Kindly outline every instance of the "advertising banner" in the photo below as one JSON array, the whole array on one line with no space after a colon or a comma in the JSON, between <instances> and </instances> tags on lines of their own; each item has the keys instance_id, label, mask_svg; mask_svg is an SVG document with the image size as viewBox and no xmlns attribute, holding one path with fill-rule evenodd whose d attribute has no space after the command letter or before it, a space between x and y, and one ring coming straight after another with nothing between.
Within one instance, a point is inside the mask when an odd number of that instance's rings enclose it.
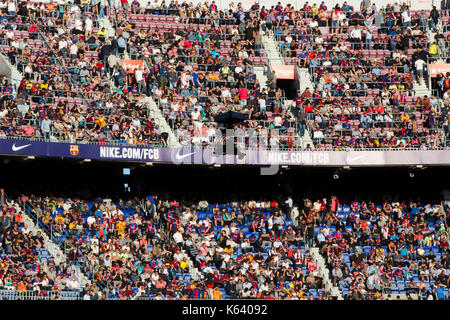
<instances>
[{"instance_id":1,"label":"advertising banner","mask_svg":"<svg viewBox=\"0 0 450 320\"><path fill-rule=\"evenodd\" d=\"M131 146L123 145L118 146L110 145L82 144L6 139L0 139L0 155L14 155L48 157L61 157L81 160L86 159L164 163L183 164L203 164L207 165L218 164L253 165L273 165L304 166L360 166L413 165L450 165L450 150L369 151L295 151L273 150L244 150L238 155L221 150L196 148L191 147L169 148Z\"/></svg>"},{"instance_id":2,"label":"advertising banner","mask_svg":"<svg viewBox=\"0 0 450 320\"><path fill-rule=\"evenodd\" d=\"M438 63L432 63L427 65L429 66L428 67L429 73L431 77L435 77L440 73L444 75L444 77L447 72L450 72L450 64Z\"/></svg>"},{"instance_id":3,"label":"advertising banner","mask_svg":"<svg viewBox=\"0 0 450 320\"><path fill-rule=\"evenodd\" d=\"M271 65L273 71L274 69L277 80L278 79L283 79L294 80L295 76L295 66L293 65Z\"/></svg>"},{"instance_id":4,"label":"advertising banner","mask_svg":"<svg viewBox=\"0 0 450 320\"><path fill-rule=\"evenodd\" d=\"M123 67L126 71L128 73L134 73L134 71L138 68L143 65L143 60L128 60L123 59L121 62Z\"/></svg>"}]
</instances>

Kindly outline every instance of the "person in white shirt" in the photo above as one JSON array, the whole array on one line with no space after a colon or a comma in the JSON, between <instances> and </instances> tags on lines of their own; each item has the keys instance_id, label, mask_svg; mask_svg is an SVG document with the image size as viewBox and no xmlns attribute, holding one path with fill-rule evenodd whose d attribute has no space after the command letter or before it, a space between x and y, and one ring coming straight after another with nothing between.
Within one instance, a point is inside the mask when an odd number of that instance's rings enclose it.
<instances>
[{"instance_id":1,"label":"person in white shirt","mask_svg":"<svg viewBox=\"0 0 450 320\"><path fill-rule=\"evenodd\" d=\"M89 17L87 17L85 21L85 35L88 36L91 34L93 26L93 22L91 18Z\"/></svg>"},{"instance_id":2,"label":"person in white shirt","mask_svg":"<svg viewBox=\"0 0 450 320\"><path fill-rule=\"evenodd\" d=\"M402 31L404 32L406 28L411 27L411 14L409 10L404 10L401 15L401 17L403 21L402 27Z\"/></svg>"},{"instance_id":3,"label":"person in white shirt","mask_svg":"<svg viewBox=\"0 0 450 320\"><path fill-rule=\"evenodd\" d=\"M72 277L67 283L67 287L70 289L74 290L78 290L80 287L79 283L78 282L75 277Z\"/></svg>"},{"instance_id":4,"label":"person in white shirt","mask_svg":"<svg viewBox=\"0 0 450 320\"><path fill-rule=\"evenodd\" d=\"M183 236L180 232L179 230L173 235L174 241L175 239L176 244L179 244L183 243Z\"/></svg>"},{"instance_id":5,"label":"person in white shirt","mask_svg":"<svg viewBox=\"0 0 450 320\"><path fill-rule=\"evenodd\" d=\"M132 126L138 129L141 129L141 125L142 126L140 121L139 118L136 117L132 119Z\"/></svg>"},{"instance_id":6,"label":"person in white shirt","mask_svg":"<svg viewBox=\"0 0 450 320\"><path fill-rule=\"evenodd\" d=\"M286 43L290 44L292 42L293 38L289 35L288 34L285 38Z\"/></svg>"},{"instance_id":7,"label":"person in white shirt","mask_svg":"<svg viewBox=\"0 0 450 320\"><path fill-rule=\"evenodd\" d=\"M275 135L275 134L271 136L269 140L269 144L270 144L272 150L275 150L279 148L279 139L278 135Z\"/></svg>"},{"instance_id":8,"label":"person in white shirt","mask_svg":"<svg viewBox=\"0 0 450 320\"><path fill-rule=\"evenodd\" d=\"M78 48L75 43L72 43L70 47L70 54L72 59L76 59L77 58Z\"/></svg>"},{"instance_id":9,"label":"person in white shirt","mask_svg":"<svg viewBox=\"0 0 450 320\"><path fill-rule=\"evenodd\" d=\"M260 108L260 112L265 111L266 109L266 100L264 98L260 97L258 100L259 108Z\"/></svg>"},{"instance_id":10,"label":"person in white shirt","mask_svg":"<svg viewBox=\"0 0 450 320\"><path fill-rule=\"evenodd\" d=\"M322 131L318 130L316 130L313 135L314 139L322 139L324 136Z\"/></svg>"},{"instance_id":11,"label":"person in white shirt","mask_svg":"<svg viewBox=\"0 0 450 320\"><path fill-rule=\"evenodd\" d=\"M79 19L75 19L74 24L74 28L76 33L79 34L84 34L83 29L82 21Z\"/></svg>"},{"instance_id":12,"label":"person in white shirt","mask_svg":"<svg viewBox=\"0 0 450 320\"><path fill-rule=\"evenodd\" d=\"M9 0L7 6L8 15L11 16L15 16L16 14L16 8L14 0Z\"/></svg>"},{"instance_id":13,"label":"person in white shirt","mask_svg":"<svg viewBox=\"0 0 450 320\"><path fill-rule=\"evenodd\" d=\"M318 22L317 20L313 20L309 23L309 27L312 29L317 28L318 26Z\"/></svg>"},{"instance_id":14,"label":"person in white shirt","mask_svg":"<svg viewBox=\"0 0 450 320\"><path fill-rule=\"evenodd\" d=\"M281 127L282 125L282 118L279 116L281 115L277 115L274 119L274 126L277 127Z\"/></svg>"},{"instance_id":15,"label":"person in white shirt","mask_svg":"<svg viewBox=\"0 0 450 320\"><path fill-rule=\"evenodd\" d=\"M231 99L231 93L229 89L228 88L224 88L226 89L222 90L222 96L225 100L227 99Z\"/></svg>"},{"instance_id":16,"label":"person in white shirt","mask_svg":"<svg viewBox=\"0 0 450 320\"><path fill-rule=\"evenodd\" d=\"M371 45L372 37L373 37L372 33L368 27L366 27L364 28L365 42L365 48L366 50L370 50L371 48L370 43Z\"/></svg>"},{"instance_id":17,"label":"person in white shirt","mask_svg":"<svg viewBox=\"0 0 450 320\"><path fill-rule=\"evenodd\" d=\"M87 223L89 227L90 228L93 223L95 223L96 220L94 216L92 215L88 217L86 223L87 221Z\"/></svg>"},{"instance_id":18,"label":"person in white shirt","mask_svg":"<svg viewBox=\"0 0 450 320\"><path fill-rule=\"evenodd\" d=\"M361 48L361 44L362 34L361 30L359 27L359 25L356 25L355 29L353 29L350 33L350 42L354 43L353 44L353 49L358 50Z\"/></svg>"},{"instance_id":19,"label":"person in white shirt","mask_svg":"<svg viewBox=\"0 0 450 320\"><path fill-rule=\"evenodd\" d=\"M143 75L144 71L142 66L138 66L140 67L135 70L135 78L138 85L138 90L139 94L142 94L144 91L146 87L146 84Z\"/></svg>"},{"instance_id":20,"label":"person in white shirt","mask_svg":"<svg viewBox=\"0 0 450 320\"><path fill-rule=\"evenodd\" d=\"M191 77L188 72L184 72L186 73L182 73L181 78L181 82L183 87L189 87L190 83Z\"/></svg>"},{"instance_id":21,"label":"person in white shirt","mask_svg":"<svg viewBox=\"0 0 450 320\"><path fill-rule=\"evenodd\" d=\"M416 69L416 73L418 78L419 85L421 85L423 80L423 69L425 62L420 57L415 63L414 65Z\"/></svg>"},{"instance_id":22,"label":"person in white shirt","mask_svg":"<svg viewBox=\"0 0 450 320\"><path fill-rule=\"evenodd\" d=\"M194 123L194 128L197 133L201 132L202 124L202 116L197 106L191 114L191 118Z\"/></svg>"},{"instance_id":23,"label":"person in white shirt","mask_svg":"<svg viewBox=\"0 0 450 320\"><path fill-rule=\"evenodd\" d=\"M320 45L324 43L324 40L322 36L321 35L317 35L319 36L316 36L315 41L316 44Z\"/></svg>"},{"instance_id":24,"label":"person in white shirt","mask_svg":"<svg viewBox=\"0 0 450 320\"><path fill-rule=\"evenodd\" d=\"M58 46L59 50L64 49L62 48L67 48L68 44L68 43L63 37L60 41L59 39Z\"/></svg>"}]
</instances>

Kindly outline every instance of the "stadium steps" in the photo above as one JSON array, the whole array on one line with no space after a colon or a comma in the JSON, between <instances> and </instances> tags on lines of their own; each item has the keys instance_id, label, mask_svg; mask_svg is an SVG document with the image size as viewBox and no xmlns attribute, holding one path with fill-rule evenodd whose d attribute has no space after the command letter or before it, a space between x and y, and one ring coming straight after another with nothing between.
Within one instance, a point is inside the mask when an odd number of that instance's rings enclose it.
<instances>
[{"instance_id":1,"label":"stadium steps","mask_svg":"<svg viewBox=\"0 0 450 320\"><path fill-rule=\"evenodd\" d=\"M299 82L299 90L301 93L305 91L306 88L311 88L309 89L313 92L315 89L315 85L312 81L311 75L308 68L301 68L297 66L296 65L297 74L298 72ZM302 149L306 149L308 145L312 148L314 148L314 144L312 138L312 131L311 133L308 127L305 129L305 133L302 139Z\"/></svg>"},{"instance_id":2,"label":"stadium steps","mask_svg":"<svg viewBox=\"0 0 450 320\"><path fill-rule=\"evenodd\" d=\"M306 88L310 88L310 89L312 92L315 87L311 80L311 76L309 71L308 68L299 68L298 66L296 67L299 78L300 90L300 92L304 92Z\"/></svg>"},{"instance_id":3,"label":"stadium steps","mask_svg":"<svg viewBox=\"0 0 450 320\"><path fill-rule=\"evenodd\" d=\"M181 145L175 135L173 131L170 127L165 118L154 99L151 97L147 97L143 98L143 103L148 106L151 117L153 118L160 127L162 132L166 132L169 134L168 141L168 147L181 147Z\"/></svg>"},{"instance_id":4,"label":"stadium steps","mask_svg":"<svg viewBox=\"0 0 450 320\"><path fill-rule=\"evenodd\" d=\"M267 70L266 66L254 66L254 70L256 77L260 84L261 88L261 90L263 89L267 89L267 85L268 79L266 75Z\"/></svg>"},{"instance_id":5,"label":"stadium steps","mask_svg":"<svg viewBox=\"0 0 450 320\"><path fill-rule=\"evenodd\" d=\"M8 80L12 83L14 90L14 92L16 92L18 88L23 77L22 73L18 71L18 69L10 63L8 57L3 54L0 54L0 63L1 67L0 68L1 74L7 75L8 76Z\"/></svg>"},{"instance_id":6,"label":"stadium steps","mask_svg":"<svg viewBox=\"0 0 450 320\"><path fill-rule=\"evenodd\" d=\"M313 149L314 149L314 144L312 138L312 134L309 129L310 128L306 128L305 131L305 133L302 139L302 148L305 149L306 149L308 145Z\"/></svg>"},{"instance_id":7,"label":"stadium steps","mask_svg":"<svg viewBox=\"0 0 450 320\"><path fill-rule=\"evenodd\" d=\"M262 40L264 49L268 58L269 66L272 65L284 65L284 60L280 54L278 48L278 46L273 36L268 36L264 33L262 36Z\"/></svg>"},{"instance_id":8,"label":"stadium steps","mask_svg":"<svg viewBox=\"0 0 450 320\"><path fill-rule=\"evenodd\" d=\"M310 143L312 146L312 140L311 142L306 142L310 140L311 140L305 129L305 133L303 137L300 136L298 132L299 131L294 131L296 138L297 136L300 141L302 150L303 149L305 149L308 143ZM293 100L287 100L287 98L284 102L284 108L288 110L291 117L294 118L294 114L293 116L291 109L291 106L295 106L295 101Z\"/></svg>"},{"instance_id":9,"label":"stadium steps","mask_svg":"<svg viewBox=\"0 0 450 320\"><path fill-rule=\"evenodd\" d=\"M431 95L431 91L426 84L427 80L427 79L424 78L422 84L420 84L414 79L413 83L415 94L415 96L423 96L427 95L429 98Z\"/></svg>"},{"instance_id":10,"label":"stadium steps","mask_svg":"<svg viewBox=\"0 0 450 320\"><path fill-rule=\"evenodd\" d=\"M338 287L333 286L331 281L329 277L330 273L328 268L326 267L324 258L322 256L319 251L319 248L315 247L310 247L312 248L309 248L312 257L316 263L319 272L323 277L323 281L326 288L331 294L333 296L337 297L339 301L340 300L344 300L343 299L342 295Z\"/></svg>"},{"instance_id":11,"label":"stadium steps","mask_svg":"<svg viewBox=\"0 0 450 320\"><path fill-rule=\"evenodd\" d=\"M100 27L101 28L103 28L104 27L107 34L107 37L115 37L116 31L107 14L103 18L99 19Z\"/></svg>"}]
</instances>

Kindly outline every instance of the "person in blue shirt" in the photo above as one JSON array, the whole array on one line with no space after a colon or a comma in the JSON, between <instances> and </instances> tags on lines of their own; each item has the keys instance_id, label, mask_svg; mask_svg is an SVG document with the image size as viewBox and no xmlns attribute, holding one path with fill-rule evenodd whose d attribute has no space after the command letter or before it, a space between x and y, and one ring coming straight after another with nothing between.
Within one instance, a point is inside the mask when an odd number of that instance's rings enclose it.
<instances>
[{"instance_id":1,"label":"person in blue shirt","mask_svg":"<svg viewBox=\"0 0 450 320\"><path fill-rule=\"evenodd\" d=\"M211 53L211 55L215 57L219 57L220 56L220 52L216 50L213 50Z\"/></svg>"},{"instance_id":2,"label":"person in blue shirt","mask_svg":"<svg viewBox=\"0 0 450 320\"><path fill-rule=\"evenodd\" d=\"M8 22L8 18L5 12L1 18L0 16L0 23L2 23L6 25Z\"/></svg>"},{"instance_id":3,"label":"person in blue shirt","mask_svg":"<svg viewBox=\"0 0 450 320\"><path fill-rule=\"evenodd\" d=\"M309 62L309 66L312 68L317 67L319 65L317 60L313 58L313 60L312 58Z\"/></svg>"},{"instance_id":4,"label":"person in blue shirt","mask_svg":"<svg viewBox=\"0 0 450 320\"><path fill-rule=\"evenodd\" d=\"M274 36L279 36L283 34L283 32L281 28L279 27L278 26L275 30L274 34L276 35Z\"/></svg>"},{"instance_id":5,"label":"person in blue shirt","mask_svg":"<svg viewBox=\"0 0 450 320\"><path fill-rule=\"evenodd\" d=\"M125 40L122 36L117 39L118 47L118 52L121 56L123 54L126 48L126 42Z\"/></svg>"},{"instance_id":6,"label":"person in blue shirt","mask_svg":"<svg viewBox=\"0 0 450 320\"><path fill-rule=\"evenodd\" d=\"M198 73L195 71L193 71L191 75L192 76L192 80L194 84L195 87L198 87L199 85L198 79L199 77Z\"/></svg>"},{"instance_id":7,"label":"person in blue shirt","mask_svg":"<svg viewBox=\"0 0 450 320\"><path fill-rule=\"evenodd\" d=\"M181 91L180 90L180 95L183 96L188 96L190 95L190 91L187 87L183 87Z\"/></svg>"}]
</instances>

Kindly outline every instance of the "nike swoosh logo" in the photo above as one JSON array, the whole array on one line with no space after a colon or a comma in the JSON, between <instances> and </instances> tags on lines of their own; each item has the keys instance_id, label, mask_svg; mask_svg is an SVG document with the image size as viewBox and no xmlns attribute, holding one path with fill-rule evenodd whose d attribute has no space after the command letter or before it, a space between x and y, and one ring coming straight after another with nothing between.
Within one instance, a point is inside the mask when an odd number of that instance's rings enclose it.
<instances>
[{"instance_id":1,"label":"nike swoosh logo","mask_svg":"<svg viewBox=\"0 0 450 320\"><path fill-rule=\"evenodd\" d=\"M194 152L182 155L179 154L179 150L176 155L176 159L179 160L183 159L190 156L196 152Z\"/></svg>"},{"instance_id":2,"label":"nike swoosh logo","mask_svg":"<svg viewBox=\"0 0 450 320\"><path fill-rule=\"evenodd\" d=\"M352 158L348 158L349 163L350 162L358 160L365 157L365 155L360 155L362 156L357 156Z\"/></svg>"},{"instance_id":3,"label":"nike swoosh logo","mask_svg":"<svg viewBox=\"0 0 450 320\"><path fill-rule=\"evenodd\" d=\"M15 146L15 142L12 147L12 150L15 152L25 148L29 146L31 146L31 144L20 146L16 147L18 146Z\"/></svg>"}]
</instances>

